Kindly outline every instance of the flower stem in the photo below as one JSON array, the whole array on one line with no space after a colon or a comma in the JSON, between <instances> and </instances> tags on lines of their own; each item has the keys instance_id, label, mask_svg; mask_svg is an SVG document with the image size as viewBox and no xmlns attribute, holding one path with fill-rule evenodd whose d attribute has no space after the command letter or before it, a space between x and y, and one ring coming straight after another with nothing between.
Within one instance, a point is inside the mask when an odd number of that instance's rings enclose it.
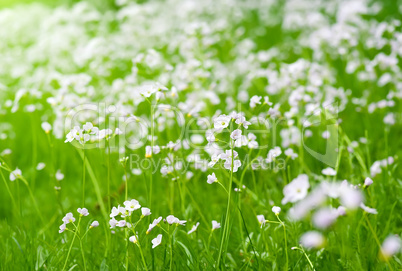
<instances>
[{"instance_id":1,"label":"flower stem","mask_svg":"<svg viewBox=\"0 0 402 271\"><path fill-rule=\"evenodd\" d=\"M16 210L17 210L17 206L14 198L9 187L6 179L5 178L3 173L1 169L0 168L0 173L4 182L5 185L8 193L9 193L12 203L15 209Z\"/></svg>"},{"instance_id":2,"label":"flower stem","mask_svg":"<svg viewBox=\"0 0 402 271\"><path fill-rule=\"evenodd\" d=\"M284 222L280 219L278 215L276 215L279 221L283 227L284 233L285 250L286 260L285 270L288 270L288 258L287 243L287 239L286 228Z\"/></svg>"},{"instance_id":3,"label":"flower stem","mask_svg":"<svg viewBox=\"0 0 402 271\"><path fill-rule=\"evenodd\" d=\"M154 143L154 109L152 103L150 103L151 115L151 149L152 157L151 155L152 161L153 159L153 155L154 149L153 151ZM148 201L149 199L149 208L152 209L152 203L153 185L153 161L152 162L151 160L150 173L150 183Z\"/></svg>"},{"instance_id":4,"label":"flower stem","mask_svg":"<svg viewBox=\"0 0 402 271\"><path fill-rule=\"evenodd\" d=\"M223 251L223 246L226 241L229 229L228 223L229 225L230 204L232 187L233 179L234 156L233 145L234 144L231 144L231 170L229 186L228 193L228 198L226 212L224 226L224 230L222 235L220 247L217 261L216 270L218 270L220 266L221 259Z\"/></svg>"},{"instance_id":5,"label":"flower stem","mask_svg":"<svg viewBox=\"0 0 402 271\"><path fill-rule=\"evenodd\" d=\"M147 267L146 261L145 260L142 249L140 244L138 242L138 245L140 253L142 260L145 270L148 270Z\"/></svg>"},{"instance_id":6,"label":"flower stem","mask_svg":"<svg viewBox=\"0 0 402 271\"><path fill-rule=\"evenodd\" d=\"M126 257L125 261L126 259L125 269L128 270L129 270L129 266L128 268L129 262L129 253L128 238L128 233L127 228L125 228L126 244Z\"/></svg>"},{"instance_id":7,"label":"flower stem","mask_svg":"<svg viewBox=\"0 0 402 271\"><path fill-rule=\"evenodd\" d=\"M83 262L84 266L84 270L86 270L86 262L84 254L84 252L82 244L82 240L80 240L80 246Z\"/></svg>"},{"instance_id":8,"label":"flower stem","mask_svg":"<svg viewBox=\"0 0 402 271\"><path fill-rule=\"evenodd\" d=\"M77 235L78 234L74 234L71 244L69 248L65 262L62 270L64 271L66 268L67 264L71 251L73 245L76 237ZM78 228L80 224L81 218L81 216L79 219L76 227Z\"/></svg>"},{"instance_id":9,"label":"flower stem","mask_svg":"<svg viewBox=\"0 0 402 271\"><path fill-rule=\"evenodd\" d=\"M30 196L33 204L38 215L42 223L45 224L44 221L44 220L37 204L36 200L30 187L29 184L25 178L21 176L19 176L18 179L20 179L26 186Z\"/></svg>"},{"instance_id":10,"label":"flower stem","mask_svg":"<svg viewBox=\"0 0 402 271\"><path fill-rule=\"evenodd\" d=\"M108 151L107 160L108 160L107 163L107 192L108 206L107 208L109 214L110 212L111 205L110 192L110 183L111 175L110 177L111 172L110 159L110 144L109 140L106 140L107 146L107 153Z\"/></svg>"},{"instance_id":11,"label":"flower stem","mask_svg":"<svg viewBox=\"0 0 402 271\"><path fill-rule=\"evenodd\" d=\"M303 248L295 247L291 249L293 249L300 250L304 255L309 263L312 270L315 271L315 269L312 263L307 254L306 254L304 249Z\"/></svg>"},{"instance_id":12,"label":"flower stem","mask_svg":"<svg viewBox=\"0 0 402 271\"><path fill-rule=\"evenodd\" d=\"M85 207L85 174L86 176L85 171L85 164L86 156L85 147L84 145L83 154L83 174L82 179L83 177L82 188L82 206Z\"/></svg>"},{"instance_id":13,"label":"flower stem","mask_svg":"<svg viewBox=\"0 0 402 271\"><path fill-rule=\"evenodd\" d=\"M372 234L381 252L381 244L377 236L377 235L374 230L366 214L363 214L363 215L365 218ZM390 266L388 259L386 262L390 270L393 271L393 269L391 265Z\"/></svg>"}]
</instances>

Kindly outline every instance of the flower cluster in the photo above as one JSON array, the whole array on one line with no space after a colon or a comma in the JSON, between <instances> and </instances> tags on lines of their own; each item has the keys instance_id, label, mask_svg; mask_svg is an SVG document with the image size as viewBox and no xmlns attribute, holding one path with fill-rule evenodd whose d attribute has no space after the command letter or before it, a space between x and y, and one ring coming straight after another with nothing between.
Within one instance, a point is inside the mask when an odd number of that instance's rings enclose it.
<instances>
[{"instance_id":1,"label":"flower cluster","mask_svg":"<svg viewBox=\"0 0 402 271\"><path fill-rule=\"evenodd\" d=\"M70 212L65 215L62 220L63 223L60 225L59 229L59 233L63 233L64 231L69 230L75 232L79 226L81 219L81 217L85 217L89 215L89 213L87 209L85 208L78 208L77 211L79 215L79 218L78 225L75 225L76 218L74 217L73 213ZM99 222L95 220L91 223L89 228L88 229L94 228L99 226ZM69 223L74 224L74 227L72 229L68 229L67 226Z\"/></svg>"},{"instance_id":2,"label":"flower cluster","mask_svg":"<svg viewBox=\"0 0 402 271\"><path fill-rule=\"evenodd\" d=\"M86 125L85 123L81 129L79 126L75 126L66 136L66 138L65 143L74 141L75 140L79 142L79 143L83 145L87 142L91 140L95 141L99 141L105 139L109 139L114 136L122 134L122 131L118 128L116 128L114 132L110 129L104 129L100 130L91 123L87 121Z\"/></svg>"}]
</instances>

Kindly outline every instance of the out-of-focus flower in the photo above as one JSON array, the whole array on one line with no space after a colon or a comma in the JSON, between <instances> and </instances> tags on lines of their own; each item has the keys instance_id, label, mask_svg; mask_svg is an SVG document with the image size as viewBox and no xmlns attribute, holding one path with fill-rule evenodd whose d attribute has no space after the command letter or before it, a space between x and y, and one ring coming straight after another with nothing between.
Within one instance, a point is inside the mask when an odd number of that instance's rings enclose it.
<instances>
[{"instance_id":1,"label":"out-of-focus flower","mask_svg":"<svg viewBox=\"0 0 402 271\"><path fill-rule=\"evenodd\" d=\"M41 162L39 163L38 164L36 168L36 170L38 170L39 171L44 169L46 165L45 163Z\"/></svg>"},{"instance_id":2,"label":"out-of-focus flower","mask_svg":"<svg viewBox=\"0 0 402 271\"><path fill-rule=\"evenodd\" d=\"M332 168L328 167L329 168L326 168L322 170L322 174L328 176L334 176L336 175L336 171Z\"/></svg>"},{"instance_id":3,"label":"out-of-focus flower","mask_svg":"<svg viewBox=\"0 0 402 271\"><path fill-rule=\"evenodd\" d=\"M295 179L290 183L284 187L283 191L284 197L282 200L282 204L285 204L289 202L295 203L294 202L304 199L306 197L308 190L310 186L308 178L309 177L305 174L301 174Z\"/></svg>"},{"instance_id":4,"label":"out-of-focus flower","mask_svg":"<svg viewBox=\"0 0 402 271\"><path fill-rule=\"evenodd\" d=\"M215 173L211 173L213 174L207 176L207 183L209 184L211 184L218 181L217 180Z\"/></svg>"},{"instance_id":5,"label":"out-of-focus flower","mask_svg":"<svg viewBox=\"0 0 402 271\"><path fill-rule=\"evenodd\" d=\"M402 243L400 237L396 235L389 235L384 241L381 247L380 254L380 255L382 259L387 261L389 259L394 255L400 252Z\"/></svg>"},{"instance_id":6,"label":"out-of-focus flower","mask_svg":"<svg viewBox=\"0 0 402 271\"><path fill-rule=\"evenodd\" d=\"M57 171L55 175L56 180L61 181L64 179L64 174L60 172L62 171L60 169L58 170Z\"/></svg>"},{"instance_id":7,"label":"out-of-focus flower","mask_svg":"<svg viewBox=\"0 0 402 271\"><path fill-rule=\"evenodd\" d=\"M42 129L46 132L45 133L49 134L52 129L52 126L47 122L43 122L41 125Z\"/></svg>"},{"instance_id":8,"label":"out-of-focus flower","mask_svg":"<svg viewBox=\"0 0 402 271\"><path fill-rule=\"evenodd\" d=\"M297 158L298 156L298 154L294 152L295 151L291 148L289 148L285 150L284 153L285 155L289 157L293 160Z\"/></svg>"},{"instance_id":9,"label":"out-of-focus flower","mask_svg":"<svg viewBox=\"0 0 402 271\"><path fill-rule=\"evenodd\" d=\"M300 242L303 247L310 248L320 248L324 246L325 244L325 240L324 236L320 233L316 231L310 231L303 234L300 239Z\"/></svg>"},{"instance_id":10,"label":"out-of-focus flower","mask_svg":"<svg viewBox=\"0 0 402 271\"><path fill-rule=\"evenodd\" d=\"M257 219L260 224L261 228L266 224L266 220L264 216L265 215L257 215Z\"/></svg>"},{"instance_id":11,"label":"out-of-focus flower","mask_svg":"<svg viewBox=\"0 0 402 271\"><path fill-rule=\"evenodd\" d=\"M334 223L338 216L338 212L337 210L333 208L326 207L318 210L313 216L313 220L314 226L321 229L325 229L332 225Z\"/></svg>"},{"instance_id":12,"label":"out-of-focus flower","mask_svg":"<svg viewBox=\"0 0 402 271\"><path fill-rule=\"evenodd\" d=\"M367 187L371 185L372 183L373 185L373 180L371 178L367 177L364 182L364 187Z\"/></svg>"},{"instance_id":13,"label":"out-of-focus flower","mask_svg":"<svg viewBox=\"0 0 402 271\"><path fill-rule=\"evenodd\" d=\"M11 172L9 177L10 179L10 181L14 181L18 178L22 176L22 173L20 169L18 168L15 169L15 170Z\"/></svg>"}]
</instances>

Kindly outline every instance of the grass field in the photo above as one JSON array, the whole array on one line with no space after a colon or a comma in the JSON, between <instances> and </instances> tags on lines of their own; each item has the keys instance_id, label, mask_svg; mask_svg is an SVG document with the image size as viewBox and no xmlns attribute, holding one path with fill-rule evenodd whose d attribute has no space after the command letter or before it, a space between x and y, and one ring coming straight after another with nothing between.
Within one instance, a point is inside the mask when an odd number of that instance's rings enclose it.
<instances>
[{"instance_id":1,"label":"grass field","mask_svg":"<svg viewBox=\"0 0 402 271\"><path fill-rule=\"evenodd\" d=\"M328 270L401 270L402 188L402 139L402 49L401 1L252 0L198 1L177 0L161 1L3 1L0 7L0 270Z\"/></svg>"}]
</instances>

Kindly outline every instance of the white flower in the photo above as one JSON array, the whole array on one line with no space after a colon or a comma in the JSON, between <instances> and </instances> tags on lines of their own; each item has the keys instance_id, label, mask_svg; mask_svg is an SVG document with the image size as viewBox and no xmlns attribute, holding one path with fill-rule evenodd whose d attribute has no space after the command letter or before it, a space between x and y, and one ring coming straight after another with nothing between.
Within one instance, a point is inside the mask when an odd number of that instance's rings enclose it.
<instances>
[{"instance_id":1,"label":"white flower","mask_svg":"<svg viewBox=\"0 0 402 271\"><path fill-rule=\"evenodd\" d=\"M239 160L234 160L233 162L233 172L237 172L239 167L241 166L241 161ZM224 167L229 170L231 170L232 168L232 161L231 159L227 159L224 164Z\"/></svg>"},{"instance_id":2,"label":"white flower","mask_svg":"<svg viewBox=\"0 0 402 271\"><path fill-rule=\"evenodd\" d=\"M213 167L219 160L220 159L220 155L216 154L214 154L213 156L212 154L211 160L212 161L208 163L209 168L210 167Z\"/></svg>"},{"instance_id":3,"label":"white flower","mask_svg":"<svg viewBox=\"0 0 402 271\"><path fill-rule=\"evenodd\" d=\"M271 106L272 104L272 102L269 102L269 97L268 96L264 96L264 103L267 104Z\"/></svg>"},{"instance_id":4,"label":"white flower","mask_svg":"<svg viewBox=\"0 0 402 271\"><path fill-rule=\"evenodd\" d=\"M130 238L129 236L129 241L135 244L138 242L137 239L137 237L135 236L131 236Z\"/></svg>"},{"instance_id":5,"label":"white flower","mask_svg":"<svg viewBox=\"0 0 402 271\"><path fill-rule=\"evenodd\" d=\"M176 216L170 215L167 217L166 218L167 223L171 225L174 224L182 224L184 222L185 224L185 221L182 221L175 217Z\"/></svg>"},{"instance_id":6,"label":"white flower","mask_svg":"<svg viewBox=\"0 0 402 271\"><path fill-rule=\"evenodd\" d=\"M135 168L131 170L132 174L137 175L137 176L142 174L142 170L138 168Z\"/></svg>"},{"instance_id":7,"label":"white flower","mask_svg":"<svg viewBox=\"0 0 402 271\"><path fill-rule=\"evenodd\" d=\"M214 220L212 220L212 230L213 232L216 228L217 229L221 228L221 224Z\"/></svg>"},{"instance_id":8,"label":"white flower","mask_svg":"<svg viewBox=\"0 0 402 271\"><path fill-rule=\"evenodd\" d=\"M157 145L155 145L154 147L153 145L152 151L154 154L158 154L160 152L161 148ZM174 145L177 146L181 146L178 144Z\"/></svg>"},{"instance_id":9,"label":"white flower","mask_svg":"<svg viewBox=\"0 0 402 271\"><path fill-rule=\"evenodd\" d=\"M338 216L345 216L346 214L346 208L344 206L340 206L337 208L337 212Z\"/></svg>"},{"instance_id":10,"label":"white flower","mask_svg":"<svg viewBox=\"0 0 402 271\"><path fill-rule=\"evenodd\" d=\"M154 221L150 224L148 229L146 233L148 234L153 228L159 224L162 219L162 216L159 217L159 218L152 220Z\"/></svg>"},{"instance_id":11,"label":"white flower","mask_svg":"<svg viewBox=\"0 0 402 271\"><path fill-rule=\"evenodd\" d=\"M159 234L156 238L152 239L152 249L153 249L157 246L161 244L162 238L162 234Z\"/></svg>"},{"instance_id":12,"label":"white flower","mask_svg":"<svg viewBox=\"0 0 402 271\"><path fill-rule=\"evenodd\" d=\"M322 170L322 174L328 176L334 176L336 175L336 171L332 168L328 167L329 168L326 168Z\"/></svg>"},{"instance_id":13,"label":"white flower","mask_svg":"<svg viewBox=\"0 0 402 271\"><path fill-rule=\"evenodd\" d=\"M87 132L91 132L91 129L94 127L92 123L88 122L85 122L87 123L83 125L83 130Z\"/></svg>"},{"instance_id":14,"label":"white flower","mask_svg":"<svg viewBox=\"0 0 402 271\"><path fill-rule=\"evenodd\" d=\"M152 154L158 154L160 151L160 147L158 146L154 146L152 147L148 145L147 147L146 145L145 152L145 157L148 158L152 157Z\"/></svg>"},{"instance_id":15,"label":"white flower","mask_svg":"<svg viewBox=\"0 0 402 271\"><path fill-rule=\"evenodd\" d=\"M98 136L97 134L98 140L101 140L105 138L108 139L112 133L113 133L111 129L103 129L99 131L98 132Z\"/></svg>"},{"instance_id":16,"label":"white flower","mask_svg":"<svg viewBox=\"0 0 402 271\"><path fill-rule=\"evenodd\" d=\"M257 104L261 104L261 101L262 97L260 96L254 95L250 100L250 107L252 108L256 107Z\"/></svg>"},{"instance_id":17,"label":"white flower","mask_svg":"<svg viewBox=\"0 0 402 271\"><path fill-rule=\"evenodd\" d=\"M149 208L143 207L142 209L141 207L142 216L149 216L151 214L151 210Z\"/></svg>"},{"instance_id":18,"label":"white flower","mask_svg":"<svg viewBox=\"0 0 402 271\"><path fill-rule=\"evenodd\" d=\"M384 117L383 122L384 120L384 124L390 125L394 125L395 123L395 115L393 113L389 113Z\"/></svg>"},{"instance_id":19,"label":"white flower","mask_svg":"<svg viewBox=\"0 0 402 271\"><path fill-rule=\"evenodd\" d=\"M229 126L231 119L231 117L226 115L221 115L214 119L214 128L217 130L221 130Z\"/></svg>"},{"instance_id":20,"label":"white flower","mask_svg":"<svg viewBox=\"0 0 402 271\"><path fill-rule=\"evenodd\" d=\"M317 228L324 229L328 228L328 227L334 223L338 216L338 211L336 210L337 209L325 207L327 208L322 208L317 211L313 216L313 223Z\"/></svg>"},{"instance_id":21,"label":"white flower","mask_svg":"<svg viewBox=\"0 0 402 271\"><path fill-rule=\"evenodd\" d=\"M141 208L141 206L137 200L133 199L130 201L125 201L124 204L126 210L130 212L131 212L140 208Z\"/></svg>"},{"instance_id":22,"label":"white flower","mask_svg":"<svg viewBox=\"0 0 402 271\"><path fill-rule=\"evenodd\" d=\"M230 150L226 150L225 153L221 153L220 156L221 159L224 160L231 160L232 158L232 151ZM233 158L236 158L238 155L239 154L235 151L233 151Z\"/></svg>"},{"instance_id":23,"label":"white flower","mask_svg":"<svg viewBox=\"0 0 402 271\"><path fill-rule=\"evenodd\" d=\"M274 158L278 157L282 152L280 147L277 146L275 147L269 151L267 157L266 162L269 163L273 162Z\"/></svg>"},{"instance_id":24,"label":"white flower","mask_svg":"<svg viewBox=\"0 0 402 271\"><path fill-rule=\"evenodd\" d=\"M289 202L295 203L294 202L304 199L306 197L309 187L310 187L308 177L306 174L301 174L295 179L290 183L284 187L283 191L284 197L282 200L282 204L285 204Z\"/></svg>"},{"instance_id":25,"label":"white flower","mask_svg":"<svg viewBox=\"0 0 402 271\"><path fill-rule=\"evenodd\" d=\"M192 234L191 233L195 232L200 224L198 221L195 225L194 224L190 231L188 231L188 234Z\"/></svg>"},{"instance_id":26,"label":"white flower","mask_svg":"<svg viewBox=\"0 0 402 271\"><path fill-rule=\"evenodd\" d=\"M36 170L38 170L39 171L44 169L46 165L45 163L41 162L39 163L38 164L36 168Z\"/></svg>"},{"instance_id":27,"label":"white flower","mask_svg":"<svg viewBox=\"0 0 402 271\"><path fill-rule=\"evenodd\" d=\"M66 138L65 143L70 142L71 142L75 139L79 140L79 136L81 132L80 128L76 126L76 127L73 128L66 136Z\"/></svg>"},{"instance_id":28,"label":"white flower","mask_svg":"<svg viewBox=\"0 0 402 271\"><path fill-rule=\"evenodd\" d=\"M120 214L119 208L113 207L111 211L110 218L111 216L111 218L116 216Z\"/></svg>"},{"instance_id":29,"label":"white flower","mask_svg":"<svg viewBox=\"0 0 402 271\"><path fill-rule=\"evenodd\" d=\"M121 227L125 227L127 223L125 220L121 220L117 222L119 223L116 224L116 226Z\"/></svg>"},{"instance_id":30,"label":"white flower","mask_svg":"<svg viewBox=\"0 0 402 271\"><path fill-rule=\"evenodd\" d=\"M266 224L266 220L264 216L265 215L257 215L257 219L261 226L261 228Z\"/></svg>"},{"instance_id":31,"label":"white flower","mask_svg":"<svg viewBox=\"0 0 402 271\"><path fill-rule=\"evenodd\" d=\"M248 127L251 123L246 120L244 116L240 113L232 115L232 118L235 119L235 123L239 125L244 125L242 126L246 129L248 129Z\"/></svg>"},{"instance_id":32,"label":"white flower","mask_svg":"<svg viewBox=\"0 0 402 271\"><path fill-rule=\"evenodd\" d=\"M75 222L75 219L72 213L70 212L68 213L63 217L62 221L66 224Z\"/></svg>"},{"instance_id":33,"label":"white flower","mask_svg":"<svg viewBox=\"0 0 402 271\"><path fill-rule=\"evenodd\" d=\"M12 150L10 149L4 149L0 154L0 156L3 156L8 155L12 153ZM0 139L2 139L1 136L0 134Z\"/></svg>"},{"instance_id":34,"label":"white flower","mask_svg":"<svg viewBox=\"0 0 402 271\"><path fill-rule=\"evenodd\" d=\"M124 133L118 128L116 128L114 134L116 135L120 135Z\"/></svg>"},{"instance_id":35,"label":"white flower","mask_svg":"<svg viewBox=\"0 0 402 271\"><path fill-rule=\"evenodd\" d=\"M257 149L259 145L260 144L256 141L255 140L248 142L248 148L253 149Z\"/></svg>"},{"instance_id":36,"label":"white flower","mask_svg":"<svg viewBox=\"0 0 402 271\"><path fill-rule=\"evenodd\" d=\"M208 142L208 143L212 143L216 141L213 131L209 130L206 132L206 138Z\"/></svg>"},{"instance_id":37,"label":"white flower","mask_svg":"<svg viewBox=\"0 0 402 271\"><path fill-rule=\"evenodd\" d=\"M295 151L291 148L289 148L285 150L284 153L285 155L289 157L293 160L298 157L298 154L294 152Z\"/></svg>"},{"instance_id":38,"label":"white flower","mask_svg":"<svg viewBox=\"0 0 402 271\"><path fill-rule=\"evenodd\" d=\"M300 239L300 242L303 247L310 248L320 248L324 246L325 240L322 234L318 232L314 231L311 231L304 233Z\"/></svg>"},{"instance_id":39,"label":"white flower","mask_svg":"<svg viewBox=\"0 0 402 271\"><path fill-rule=\"evenodd\" d=\"M44 133L48 133L52 130L52 126L47 122L43 122L41 125L42 129L46 132Z\"/></svg>"},{"instance_id":40,"label":"white flower","mask_svg":"<svg viewBox=\"0 0 402 271\"><path fill-rule=\"evenodd\" d=\"M79 208L78 207L77 212L83 216L88 216L89 214L88 210L85 208Z\"/></svg>"},{"instance_id":41,"label":"white flower","mask_svg":"<svg viewBox=\"0 0 402 271\"><path fill-rule=\"evenodd\" d=\"M372 183L373 185L373 180L371 178L367 177L364 182L364 186L367 187L371 185Z\"/></svg>"},{"instance_id":42,"label":"white flower","mask_svg":"<svg viewBox=\"0 0 402 271\"><path fill-rule=\"evenodd\" d=\"M118 222L114 217L113 218L109 220L109 224L111 229L116 227L116 226Z\"/></svg>"},{"instance_id":43,"label":"white flower","mask_svg":"<svg viewBox=\"0 0 402 271\"><path fill-rule=\"evenodd\" d=\"M179 221L179 219L173 215L170 215L166 217L166 222L170 224L171 225L174 223L178 223Z\"/></svg>"},{"instance_id":44,"label":"white flower","mask_svg":"<svg viewBox=\"0 0 402 271\"><path fill-rule=\"evenodd\" d=\"M369 206L364 205L364 203L361 203L360 206L366 213L374 214L378 214L377 210L373 208L367 207Z\"/></svg>"},{"instance_id":45,"label":"white flower","mask_svg":"<svg viewBox=\"0 0 402 271\"><path fill-rule=\"evenodd\" d=\"M148 158L152 157L152 150L151 146L146 146L145 151L145 157Z\"/></svg>"},{"instance_id":46,"label":"white flower","mask_svg":"<svg viewBox=\"0 0 402 271\"><path fill-rule=\"evenodd\" d=\"M99 226L99 222L97 221L93 221L90 226L90 228L94 228Z\"/></svg>"},{"instance_id":47,"label":"white flower","mask_svg":"<svg viewBox=\"0 0 402 271\"><path fill-rule=\"evenodd\" d=\"M280 211L281 213L281 208L277 206L273 206L275 207L272 207L272 211L275 215L279 215Z\"/></svg>"},{"instance_id":48,"label":"white flower","mask_svg":"<svg viewBox=\"0 0 402 271\"><path fill-rule=\"evenodd\" d=\"M62 173L61 172L60 168L59 171L58 169L55 175L56 180L60 181L64 179L64 174Z\"/></svg>"},{"instance_id":49,"label":"white flower","mask_svg":"<svg viewBox=\"0 0 402 271\"><path fill-rule=\"evenodd\" d=\"M393 256L395 254L401 251L401 247L402 243L400 238L396 235L389 235L384 241L381 248L381 253L382 257L386 260Z\"/></svg>"},{"instance_id":50,"label":"white flower","mask_svg":"<svg viewBox=\"0 0 402 271\"><path fill-rule=\"evenodd\" d=\"M153 94L157 92L159 90L157 86L153 84L148 84L141 86L139 89L139 93L143 96L147 98L148 98Z\"/></svg>"},{"instance_id":51,"label":"white flower","mask_svg":"<svg viewBox=\"0 0 402 271\"><path fill-rule=\"evenodd\" d=\"M237 129L233 131L230 136L233 140L236 140L240 138L242 134L242 131L238 129Z\"/></svg>"},{"instance_id":52,"label":"white flower","mask_svg":"<svg viewBox=\"0 0 402 271\"><path fill-rule=\"evenodd\" d=\"M15 170L11 172L9 177L10 179L10 181L14 181L18 178L22 176L22 173L20 169L16 168Z\"/></svg>"},{"instance_id":53,"label":"white flower","mask_svg":"<svg viewBox=\"0 0 402 271\"><path fill-rule=\"evenodd\" d=\"M66 229L66 223L63 223L63 224L59 226L59 233L63 233Z\"/></svg>"},{"instance_id":54,"label":"white flower","mask_svg":"<svg viewBox=\"0 0 402 271\"><path fill-rule=\"evenodd\" d=\"M363 200L363 196L361 191L351 186L347 181L343 181L339 187L332 190L338 190L336 191L331 191L339 194L340 201L342 205L349 209L355 209L359 207ZM326 194L330 195L329 193Z\"/></svg>"},{"instance_id":55,"label":"white flower","mask_svg":"<svg viewBox=\"0 0 402 271\"><path fill-rule=\"evenodd\" d=\"M217 179L215 173L211 173L213 174L207 176L207 181L210 185L211 184L215 182L217 182Z\"/></svg>"}]
</instances>

